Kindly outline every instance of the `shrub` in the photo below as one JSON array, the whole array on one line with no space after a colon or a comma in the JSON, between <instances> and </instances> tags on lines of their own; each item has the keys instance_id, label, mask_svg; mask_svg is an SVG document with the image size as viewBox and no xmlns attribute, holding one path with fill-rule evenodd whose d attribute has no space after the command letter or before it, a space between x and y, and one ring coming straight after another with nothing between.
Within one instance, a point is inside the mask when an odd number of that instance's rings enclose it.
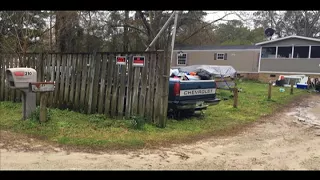
<instances>
[{"instance_id":1,"label":"shrub","mask_svg":"<svg viewBox=\"0 0 320 180\"><path fill-rule=\"evenodd\" d=\"M137 116L133 116L135 117L132 117L131 124L133 129L135 129L142 130L144 127L146 121L144 117Z\"/></svg>"},{"instance_id":2,"label":"shrub","mask_svg":"<svg viewBox=\"0 0 320 180\"><path fill-rule=\"evenodd\" d=\"M39 122L40 122L40 108L38 105L35 110L35 111L32 112L29 119L32 121ZM48 122L51 118L52 113L50 109L48 107L47 110L47 120Z\"/></svg>"}]
</instances>

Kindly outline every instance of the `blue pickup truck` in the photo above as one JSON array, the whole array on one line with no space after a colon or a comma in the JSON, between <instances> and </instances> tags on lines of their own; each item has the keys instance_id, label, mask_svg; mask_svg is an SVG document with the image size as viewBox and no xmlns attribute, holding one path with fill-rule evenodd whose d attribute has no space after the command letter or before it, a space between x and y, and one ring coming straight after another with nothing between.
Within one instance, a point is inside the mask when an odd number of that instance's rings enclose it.
<instances>
[{"instance_id":1,"label":"blue pickup truck","mask_svg":"<svg viewBox=\"0 0 320 180\"><path fill-rule=\"evenodd\" d=\"M214 80L185 80L170 78L169 85L168 111L168 114L172 117L176 118L181 116L179 115L190 115L197 111L205 110L210 105L217 105L221 100L216 98L216 89L217 85Z\"/></svg>"}]
</instances>

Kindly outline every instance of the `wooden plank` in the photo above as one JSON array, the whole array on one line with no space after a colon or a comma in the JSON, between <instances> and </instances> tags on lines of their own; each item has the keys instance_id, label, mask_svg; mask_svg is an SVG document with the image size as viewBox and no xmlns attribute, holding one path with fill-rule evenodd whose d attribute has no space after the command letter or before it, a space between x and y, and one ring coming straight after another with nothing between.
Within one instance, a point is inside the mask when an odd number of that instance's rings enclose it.
<instances>
[{"instance_id":1,"label":"wooden plank","mask_svg":"<svg viewBox=\"0 0 320 180\"><path fill-rule=\"evenodd\" d=\"M84 104L86 114L88 112L89 106L88 106L90 94L90 86L91 88L90 84L91 84L93 79L91 75L91 69L90 67L92 63L92 54L88 54L87 57L86 62L87 70L87 74L86 89L85 104Z\"/></svg>"},{"instance_id":2,"label":"wooden plank","mask_svg":"<svg viewBox=\"0 0 320 180\"><path fill-rule=\"evenodd\" d=\"M40 82L42 81L43 77L43 71L42 67L43 61L42 57L43 59L43 54L35 54L34 58L34 62L35 68L37 72L37 81ZM40 103L40 93L36 93L36 101L37 107Z\"/></svg>"},{"instance_id":3,"label":"wooden plank","mask_svg":"<svg viewBox=\"0 0 320 180\"><path fill-rule=\"evenodd\" d=\"M40 123L43 123L47 121L47 93L39 93L40 95L40 116L39 114Z\"/></svg>"},{"instance_id":4,"label":"wooden plank","mask_svg":"<svg viewBox=\"0 0 320 180\"><path fill-rule=\"evenodd\" d=\"M127 81L126 100L126 110L125 115L126 113L126 118L130 118L132 109L132 99L133 81L134 72L132 64L133 60L132 56L127 56L128 58L127 62L128 70Z\"/></svg>"},{"instance_id":5,"label":"wooden plank","mask_svg":"<svg viewBox=\"0 0 320 180\"><path fill-rule=\"evenodd\" d=\"M46 53L42 53L42 68L41 66L43 74L42 76L42 80L41 80L42 82L46 82L49 77L48 78L47 64L48 58L48 54ZM46 104L47 107L48 103L48 93L46 93L46 98L44 100ZM41 94L40 96L40 104L41 102Z\"/></svg>"},{"instance_id":6,"label":"wooden plank","mask_svg":"<svg viewBox=\"0 0 320 180\"><path fill-rule=\"evenodd\" d=\"M116 61L115 63L114 55L109 55L108 58L108 63L107 80L106 94L105 111L105 115L110 116L111 114L111 99L112 86L113 76L113 72L116 66Z\"/></svg>"},{"instance_id":7,"label":"wooden plank","mask_svg":"<svg viewBox=\"0 0 320 180\"><path fill-rule=\"evenodd\" d=\"M132 102L132 114L133 116L137 116L138 114L138 108L139 102L138 104L139 99L138 95L139 91L140 73L140 67L133 67L134 75L133 81L133 85Z\"/></svg>"},{"instance_id":8,"label":"wooden plank","mask_svg":"<svg viewBox=\"0 0 320 180\"><path fill-rule=\"evenodd\" d=\"M60 101L59 97L60 95L60 86L61 78L60 74L61 70L61 61L62 55L60 54L56 54L54 55L56 62L56 75L55 82L54 99L54 103L55 107L59 107Z\"/></svg>"},{"instance_id":9,"label":"wooden plank","mask_svg":"<svg viewBox=\"0 0 320 180\"><path fill-rule=\"evenodd\" d=\"M74 101L75 105L74 103L75 110L78 110L79 108L80 95L81 89L80 90L81 86L81 72L82 64L81 59L82 55L80 54L76 54L78 55L74 55L74 57L76 61L76 74L77 74L76 76L75 91Z\"/></svg>"},{"instance_id":10,"label":"wooden plank","mask_svg":"<svg viewBox=\"0 0 320 180\"><path fill-rule=\"evenodd\" d=\"M15 94L15 90L13 89L9 89L10 93L9 91L10 99L10 101L13 102L16 100L14 98ZM10 68L14 68L15 67L14 64L14 56L15 55L11 54L9 64Z\"/></svg>"},{"instance_id":11,"label":"wooden plank","mask_svg":"<svg viewBox=\"0 0 320 180\"><path fill-rule=\"evenodd\" d=\"M80 110L82 113L85 109L85 101L86 89L87 73L87 56L86 54L82 54L81 57L81 59L79 59L80 63L81 66L82 64L81 71L81 77L82 81L81 83L80 100Z\"/></svg>"},{"instance_id":12,"label":"wooden plank","mask_svg":"<svg viewBox=\"0 0 320 180\"><path fill-rule=\"evenodd\" d=\"M90 79L90 82L88 84L89 88L88 99L88 108L87 113L90 114L92 113L92 105L94 93L92 92L95 90L93 90L95 78L95 66L96 62L95 58L96 54L91 54L90 57L91 57L90 66L89 65L90 71L89 75Z\"/></svg>"},{"instance_id":13,"label":"wooden plank","mask_svg":"<svg viewBox=\"0 0 320 180\"><path fill-rule=\"evenodd\" d=\"M152 57L151 54L148 54L148 58L146 58L147 71L146 89L146 93L145 108L145 116L147 119L147 121L151 122L150 113L151 109L150 92L150 84L151 78L150 80L151 70L151 64L152 66L151 61Z\"/></svg>"},{"instance_id":14,"label":"wooden plank","mask_svg":"<svg viewBox=\"0 0 320 180\"><path fill-rule=\"evenodd\" d=\"M70 83L70 74L71 58L70 60L71 56L70 54L66 54L66 56L65 54L66 58L65 75L65 79L64 94L64 98L63 98L65 103L69 109L69 99Z\"/></svg>"},{"instance_id":15,"label":"wooden plank","mask_svg":"<svg viewBox=\"0 0 320 180\"><path fill-rule=\"evenodd\" d=\"M48 54L47 62L48 74L50 74L49 79L47 79L47 81L54 82L55 78L55 60L53 58L53 54ZM49 92L48 95L48 107L53 107L53 98L54 92Z\"/></svg>"},{"instance_id":16,"label":"wooden plank","mask_svg":"<svg viewBox=\"0 0 320 180\"><path fill-rule=\"evenodd\" d=\"M61 71L60 81L60 85L59 100L59 107L64 104L65 104L64 97L65 81L65 77L67 73L66 72L66 54L62 54L61 61L62 61L61 64L61 68L60 73Z\"/></svg>"},{"instance_id":17,"label":"wooden plank","mask_svg":"<svg viewBox=\"0 0 320 180\"><path fill-rule=\"evenodd\" d=\"M75 102L75 97L74 99L75 91L75 82L77 74L77 61L76 57L77 59L77 54L71 54L70 60L71 62L71 69L70 73L71 75L70 79L71 77L70 90L69 97L69 101L73 108L74 110Z\"/></svg>"},{"instance_id":18,"label":"wooden plank","mask_svg":"<svg viewBox=\"0 0 320 180\"><path fill-rule=\"evenodd\" d=\"M8 86L8 80L5 85L5 100L8 101L9 101L9 92L10 90ZM5 63L6 66L6 69L11 67L9 66L10 60L10 56L8 55L4 58L6 58L6 63L5 61L6 65Z\"/></svg>"},{"instance_id":19,"label":"wooden plank","mask_svg":"<svg viewBox=\"0 0 320 180\"><path fill-rule=\"evenodd\" d=\"M93 67L93 73L92 71L93 78L93 82L92 99L91 109L91 113L96 113L97 111L97 107L98 99L99 93L98 95L99 90L100 74L102 60L101 58L101 54L95 53L96 54L92 57L94 58L93 61L94 62Z\"/></svg>"},{"instance_id":20,"label":"wooden plank","mask_svg":"<svg viewBox=\"0 0 320 180\"><path fill-rule=\"evenodd\" d=\"M154 109L154 100L155 92L156 74L155 75L156 68L156 58L155 54L151 54L150 64L150 68L149 77L150 78L149 83L149 95L148 99L150 100L150 107L149 111L148 116L153 123L154 121L153 113Z\"/></svg>"},{"instance_id":21,"label":"wooden plank","mask_svg":"<svg viewBox=\"0 0 320 180\"><path fill-rule=\"evenodd\" d=\"M147 81L147 77L148 67L149 61L146 59L149 59L149 55L145 55L145 65L142 69L141 74L141 85L139 101L139 107L138 112L140 116L144 117L145 115L145 111L146 97Z\"/></svg>"},{"instance_id":22,"label":"wooden plank","mask_svg":"<svg viewBox=\"0 0 320 180\"><path fill-rule=\"evenodd\" d=\"M13 102L15 102L19 101L19 97L18 92L19 94L20 90L15 90L17 89L13 90ZM15 55L13 59L14 63L13 61L14 65L11 67L15 68L19 67L17 66L18 62L18 57L16 56Z\"/></svg>"},{"instance_id":23,"label":"wooden plank","mask_svg":"<svg viewBox=\"0 0 320 180\"><path fill-rule=\"evenodd\" d=\"M5 83L5 61L4 54L0 54L0 101L4 101L5 99L4 95Z\"/></svg>"},{"instance_id":24,"label":"wooden plank","mask_svg":"<svg viewBox=\"0 0 320 180\"><path fill-rule=\"evenodd\" d=\"M157 106L156 111L155 116L156 114L156 119L158 119L159 125L159 127L164 128L165 126L165 118L163 115L164 110L163 112L164 103L163 105L164 87L164 83L165 79L163 78L165 69L165 60L163 54L164 53L158 53L157 59L158 69L158 82L156 86L157 93L157 102L156 100Z\"/></svg>"},{"instance_id":25,"label":"wooden plank","mask_svg":"<svg viewBox=\"0 0 320 180\"><path fill-rule=\"evenodd\" d=\"M163 110L162 114L164 117L165 118L164 121L165 127L167 123L167 114L168 106L169 88L169 79L170 75L171 57L168 51L165 51L164 53L165 59L164 57L165 61L164 78L164 84L163 89L164 87L163 104Z\"/></svg>"},{"instance_id":26,"label":"wooden plank","mask_svg":"<svg viewBox=\"0 0 320 180\"><path fill-rule=\"evenodd\" d=\"M105 85L106 81L107 65L107 56L102 54L101 55L102 60L101 71L101 76L100 87L99 98L98 109L98 113L101 114L103 113L103 108L105 107L104 103L105 105L105 89L106 83Z\"/></svg>"},{"instance_id":27,"label":"wooden plank","mask_svg":"<svg viewBox=\"0 0 320 180\"><path fill-rule=\"evenodd\" d=\"M120 118L123 118L124 112L124 103L125 99L126 83L126 74L127 62L126 65L123 65L119 66L120 76L119 74L120 78L119 87L118 104L118 112L117 116Z\"/></svg>"},{"instance_id":28,"label":"wooden plank","mask_svg":"<svg viewBox=\"0 0 320 180\"><path fill-rule=\"evenodd\" d=\"M161 84L160 79L161 70L160 66L161 64L158 60L159 58L157 54L155 54L155 62L156 66L155 69L155 82L157 83L154 83L155 94L154 95L154 102L153 107L154 105L153 116L152 120L153 119L157 126L159 126L159 113L160 103L161 103L159 97L161 96L160 93ZM161 91L163 90L162 88Z\"/></svg>"},{"instance_id":29,"label":"wooden plank","mask_svg":"<svg viewBox=\"0 0 320 180\"><path fill-rule=\"evenodd\" d=\"M117 99L118 93L119 87L118 89L119 83L119 65L115 65L113 75L112 87L112 91L111 108L111 114L110 112L111 117L115 117L117 114ZM115 62L115 59L114 55L112 59ZM113 63L115 64L117 63L115 63Z\"/></svg>"}]
</instances>

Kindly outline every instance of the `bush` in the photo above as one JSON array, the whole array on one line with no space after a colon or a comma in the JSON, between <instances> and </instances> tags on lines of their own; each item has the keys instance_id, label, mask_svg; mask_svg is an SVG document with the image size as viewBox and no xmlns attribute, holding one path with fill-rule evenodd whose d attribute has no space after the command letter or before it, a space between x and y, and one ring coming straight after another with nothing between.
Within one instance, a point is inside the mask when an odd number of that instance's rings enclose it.
<instances>
[{"instance_id":1,"label":"bush","mask_svg":"<svg viewBox=\"0 0 320 180\"><path fill-rule=\"evenodd\" d=\"M29 119L32 121L39 122L40 122L40 108L38 105L35 110L35 111L32 112ZM52 113L50 109L48 107L47 109L47 120L48 122L51 118L51 115Z\"/></svg>"},{"instance_id":2,"label":"bush","mask_svg":"<svg viewBox=\"0 0 320 180\"><path fill-rule=\"evenodd\" d=\"M145 122L146 122L144 117L140 117L134 116L133 118L132 116L131 124L133 129L143 130L142 129L144 128Z\"/></svg>"}]
</instances>

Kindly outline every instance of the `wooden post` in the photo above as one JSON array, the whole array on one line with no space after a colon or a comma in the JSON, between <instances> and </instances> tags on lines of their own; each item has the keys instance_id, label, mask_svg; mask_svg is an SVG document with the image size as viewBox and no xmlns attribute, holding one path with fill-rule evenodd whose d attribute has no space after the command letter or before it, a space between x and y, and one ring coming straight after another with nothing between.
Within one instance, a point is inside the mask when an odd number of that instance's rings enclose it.
<instances>
[{"instance_id":1,"label":"wooden post","mask_svg":"<svg viewBox=\"0 0 320 180\"><path fill-rule=\"evenodd\" d=\"M291 83L291 87L290 92L291 96L293 93L293 83Z\"/></svg>"},{"instance_id":2,"label":"wooden post","mask_svg":"<svg viewBox=\"0 0 320 180\"><path fill-rule=\"evenodd\" d=\"M233 87L234 98L234 102L233 107L236 108L238 107L238 89L236 86L234 89Z\"/></svg>"},{"instance_id":3,"label":"wooden post","mask_svg":"<svg viewBox=\"0 0 320 180\"><path fill-rule=\"evenodd\" d=\"M47 95L44 91L43 93L40 93L40 123L45 122L46 122L47 118Z\"/></svg>"},{"instance_id":4,"label":"wooden post","mask_svg":"<svg viewBox=\"0 0 320 180\"><path fill-rule=\"evenodd\" d=\"M271 96L272 86L272 81L269 81L268 92L268 100L271 100Z\"/></svg>"}]
</instances>

